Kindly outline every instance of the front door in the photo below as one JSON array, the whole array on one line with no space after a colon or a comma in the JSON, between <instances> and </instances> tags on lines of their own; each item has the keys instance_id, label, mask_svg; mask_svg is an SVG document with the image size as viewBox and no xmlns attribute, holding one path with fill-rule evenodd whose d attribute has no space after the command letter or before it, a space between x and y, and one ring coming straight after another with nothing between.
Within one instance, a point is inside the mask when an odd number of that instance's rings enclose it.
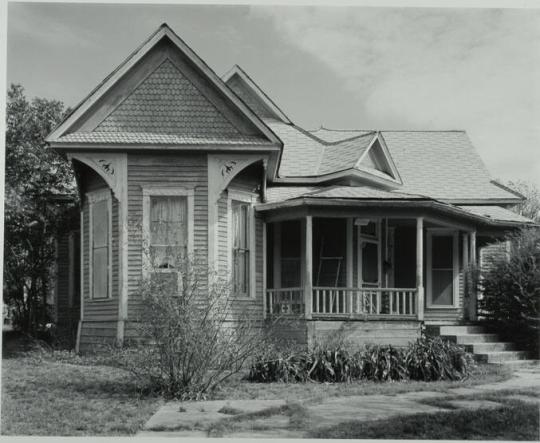
<instances>
[{"instance_id":1,"label":"front door","mask_svg":"<svg viewBox=\"0 0 540 443\"><path fill-rule=\"evenodd\" d=\"M432 230L427 232L427 259L426 263L427 271L427 308L457 308L458 288L458 236L457 232L442 230Z\"/></svg>"}]
</instances>

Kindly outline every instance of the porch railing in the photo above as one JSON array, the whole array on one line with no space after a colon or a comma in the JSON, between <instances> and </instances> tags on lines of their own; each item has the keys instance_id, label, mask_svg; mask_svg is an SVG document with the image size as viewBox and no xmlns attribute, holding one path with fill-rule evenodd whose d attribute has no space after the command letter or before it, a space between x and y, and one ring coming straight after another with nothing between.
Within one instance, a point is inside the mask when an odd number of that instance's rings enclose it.
<instances>
[{"instance_id":1,"label":"porch railing","mask_svg":"<svg viewBox=\"0 0 540 443\"><path fill-rule=\"evenodd\" d=\"M350 288L314 287L312 294L312 313L314 317L337 316L364 317L372 316L413 317L417 316L417 290L413 288ZM266 313L273 315L297 315L305 313L304 290L301 286L292 288L266 289Z\"/></svg>"},{"instance_id":2,"label":"porch railing","mask_svg":"<svg viewBox=\"0 0 540 443\"><path fill-rule=\"evenodd\" d=\"M402 317L407 316L415 316L417 307L416 293L416 289L412 288L347 288L313 287L313 315L321 316L328 315L379 315L398 316Z\"/></svg>"},{"instance_id":3,"label":"porch railing","mask_svg":"<svg viewBox=\"0 0 540 443\"><path fill-rule=\"evenodd\" d=\"M292 287L290 288L268 289L266 291L266 312L272 315L298 315L304 313L304 289L301 287Z\"/></svg>"}]
</instances>

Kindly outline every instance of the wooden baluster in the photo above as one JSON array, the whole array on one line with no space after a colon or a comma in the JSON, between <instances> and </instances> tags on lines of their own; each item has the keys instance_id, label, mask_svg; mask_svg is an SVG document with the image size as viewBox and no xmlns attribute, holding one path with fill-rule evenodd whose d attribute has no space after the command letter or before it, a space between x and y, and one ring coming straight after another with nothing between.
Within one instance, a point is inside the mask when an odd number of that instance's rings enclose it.
<instances>
[{"instance_id":1,"label":"wooden baluster","mask_svg":"<svg viewBox=\"0 0 540 443\"><path fill-rule=\"evenodd\" d=\"M393 313L393 303L394 293L393 291L389 291L389 312L391 316Z\"/></svg>"},{"instance_id":2,"label":"wooden baluster","mask_svg":"<svg viewBox=\"0 0 540 443\"><path fill-rule=\"evenodd\" d=\"M409 314L412 315L413 313L413 297L411 292L409 291L408 290L409 305Z\"/></svg>"},{"instance_id":3,"label":"wooden baluster","mask_svg":"<svg viewBox=\"0 0 540 443\"><path fill-rule=\"evenodd\" d=\"M323 313L326 313L327 312L326 301L326 290L322 290L323 296Z\"/></svg>"},{"instance_id":4,"label":"wooden baluster","mask_svg":"<svg viewBox=\"0 0 540 443\"><path fill-rule=\"evenodd\" d=\"M353 311L353 292L354 291L350 290L347 292L348 304L348 312L352 317Z\"/></svg>"},{"instance_id":5,"label":"wooden baluster","mask_svg":"<svg viewBox=\"0 0 540 443\"><path fill-rule=\"evenodd\" d=\"M406 305L405 292L401 291L402 305L402 313L400 314L406 314Z\"/></svg>"},{"instance_id":6,"label":"wooden baluster","mask_svg":"<svg viewBox=\"0 0 540 443\"><path fill-rule=\"evenodd\" d=\"M380 314L381 312L381 292L379 291L376 292L377 298L377 314Z\"/></svg>"}]
</instances>

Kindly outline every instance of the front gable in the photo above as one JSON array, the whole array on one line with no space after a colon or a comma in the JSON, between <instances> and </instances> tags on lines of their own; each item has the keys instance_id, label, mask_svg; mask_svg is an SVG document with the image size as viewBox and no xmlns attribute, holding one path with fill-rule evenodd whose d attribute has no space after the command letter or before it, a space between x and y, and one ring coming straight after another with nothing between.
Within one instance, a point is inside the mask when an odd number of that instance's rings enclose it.
<instances>
[{"instance_id":1,"label":"front gable","mask_svg":"<svg viewBox=\"0 0 540 443\"><path fill-rule=\"evenodd\" d=\"M166 25L162 25L152 36L93 91L48 137L47 141L57 148L62 148L63 143L136 144L236 144L279 145L280 141L258 117L240 100L227 87L203 61Z\"/></svg>"}]
</instances>

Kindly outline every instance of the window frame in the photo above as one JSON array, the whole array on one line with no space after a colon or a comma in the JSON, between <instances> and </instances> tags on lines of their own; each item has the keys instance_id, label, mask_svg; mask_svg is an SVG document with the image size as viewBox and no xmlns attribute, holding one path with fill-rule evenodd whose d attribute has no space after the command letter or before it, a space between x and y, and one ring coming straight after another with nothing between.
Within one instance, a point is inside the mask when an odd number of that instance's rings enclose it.
<instances>
[{"instance_id":1,"label":"window frame","mask_svg":"<svg viewBox=\"0 0 540 443\"><path fill-rule=\"evenodd\" d=\"M187 200L187 251L188 257L192 256L194 249L194 189L190 189L181 187L143 186L143 195L142 230L142 237L143 245L146 244L150 245L150 215L151 211L150 202L151 197L161 197L165 196L172 197L185 197ZM167 273L178 272L178 268L153 268L145 252L143 247L141 252L142 256L142 272L143 278L148 278L150 274L156 272Z\"/></svg>"},{"instance_id":2,"label":"window frame","mask_svg":"<svg viewBox=\"0 0 540 443\"><path fill-rule=\"evenodd\" d=\"M454 309L459 308L460 297L459 278L459 231L445 228L427 228L426 232L426 307L429 309ZM452 237L452 289L453 303L447 305L433 304L432 277L432 240L434 236L441 236ZM451 270L445 268L443 270Z\"/></svg>"},{"instance_id":3,"label":"window frame","mask_svg":"<svg viewBox=\"0 0 540 443\"><path fill-rule=\"evenodd\" d=\"M101 301L111 299L113 295L112 292L112 195L111 190L108 188L87 192L86 195L88 200L89 212L89 283L89 299L95 301ZM108 283L107 285L108 293L106 297L94 297L93 277L94 279L93 270L94 251L93 242L93 208L95 204L102 201L107 201L108 219L108 241L108 260L107 273Z\"/></svg>"},{"instance_id":4,"label":"window frame","mask_svg":"<svg viewBox=\"0 0 540 443\"><path fill-rule=\"evenodd\" d=\"M357 269L358 287L363 288L372 288L374 289L383 287L382 268L382 258L381 235L381 219L369 219L369 222L374 222L376 229L376 235L371 235L362 233L362 225L357 225ZM363 278L363 260L362 258L363 244L368 243L375 244L377 248L377 268L378 280L376 285L368 282L366 287Z\"/></svg>"},{"instance_id":5,"label":"window frame","mask_svg":"<svg viewBox=\"0 0 540 443\"><path fill-rule=\"evenodd\" d=\"M256 248L255 250L256 240L255 238L256 232L254 206L257 200L257 195L246 191L228 190L227 207L227 220L228 230L227 242L228 252L228 273L230 277L231 285L231 294L233 299L239 299L243 300L254 299L256 294ZM247 214L248 220L246 226L248 230L249 262L248 260L249 267L248 271L249 277L248 291L247 295L235 293L233 289L234 287L233 280L234 276L233 269L233 234L234 236L232 210L233 202L248 204L248 209Z\"/></svg>"}]
</instances>

